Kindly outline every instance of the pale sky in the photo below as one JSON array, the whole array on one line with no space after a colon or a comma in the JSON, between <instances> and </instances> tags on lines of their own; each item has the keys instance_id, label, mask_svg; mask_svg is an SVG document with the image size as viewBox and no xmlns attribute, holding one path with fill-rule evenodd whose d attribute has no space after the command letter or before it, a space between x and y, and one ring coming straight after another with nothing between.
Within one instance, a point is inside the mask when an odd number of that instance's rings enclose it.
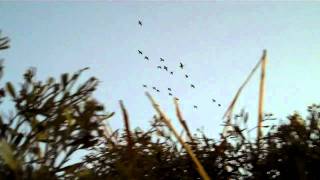
<instances>
[{"instance_id":1,"label":"pale sky","mask_svg":"<svg viewBox=\"0 0 320 180\"><path fill-rule=\"evenodd\" d=\"M7 51L1 52L0 56L5 59L5 75L2 83L8 81L21 82L23 72L30 66L37 67L38 78L44 80L50 76L56 77L65 72L74 72L86 66L91 68L81 80L94 75L102 81L94 96L106 106L107 111L115 111L116 115L110 121L113 129L122 128L123 124L118 101L123 100L129 112L132 128L139 126L145 128L149 126L149 121L155 113L144 93L143 84L157 87L161 92L157 93L150 89L150 91L173 120L174 124L178 126L174 113L172 97L168 96L167 88L171 87L175 95L179 97L182 111L185 118L192 130L203 127L210 137L216 137L221 131L222 116L239 87L261 56L263 49L267 49L268 55L266 82L265 111L274 113L276 117L284 119L296 109L305 116L307 106L320 100L319 86L320 68L320 24L318 20L320 16L320 2L223 2L218 2L68 2L0 2L0 28L11 40L11 48ZM243 107L248 111L252 126L256 125L257 117L258 91L260 70L244 90L237 104L238 110ZM165 64L175 72L173 76L155 67ZM148 62L136 51L141 50L150 58ZM186 65L182 72L178 66L181 61ZM196 85L195 89L190 88L190 82ZM143 23L142 28L138 24L139 18ZM196 111L193 107L194 103L199 106ZM160 63L160 57L165 59L164 63ZM189 79L184 78L185 73L189 74ZM215 98L217 103L212 103L211 98ZM221 108L216 104L221 102Z\"/></svg>"}]
</instances>

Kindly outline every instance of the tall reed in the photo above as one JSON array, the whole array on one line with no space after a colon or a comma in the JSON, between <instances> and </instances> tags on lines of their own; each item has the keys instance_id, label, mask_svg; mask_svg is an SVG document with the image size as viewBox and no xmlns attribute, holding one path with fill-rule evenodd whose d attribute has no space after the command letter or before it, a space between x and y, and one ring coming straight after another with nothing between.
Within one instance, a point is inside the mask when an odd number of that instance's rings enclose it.
<instances>
[{"instance_id":1,"label":"tall reed","mask_svg":"<svg viewBox=\"0 0 320 180\"><path fill-rule=\"evenodd\" d=\"M263 118L263 107L264 95L265 79L266 63L267 57L266 59L267 53L265 49L261 58L262 65L261 63L261 69L260 84L259 99L258 120L257 137L258 142L259 140L262 136L262 130L261 130Z\"/></svg>"},{"instance_id":2,"label":"tall reed","mask_svg":"<svg viewBox=\"0 0 320 180\"><path fill-rule=\"evenodd\" d=\"M146 93L147 97L148 97L152 104L152 105L157 112L160 116L160 118L167 126L178 140L180 143L186 150L195 164L196 166L196 168L200 175L204 180L210 180L210 178L202 165L196 156L191 149L189 145L185 143L181 137L180 137L175 129L171 123L171 122L167 115L161 110L160 106L147 91Z\"/></svg>"}]
</instances>

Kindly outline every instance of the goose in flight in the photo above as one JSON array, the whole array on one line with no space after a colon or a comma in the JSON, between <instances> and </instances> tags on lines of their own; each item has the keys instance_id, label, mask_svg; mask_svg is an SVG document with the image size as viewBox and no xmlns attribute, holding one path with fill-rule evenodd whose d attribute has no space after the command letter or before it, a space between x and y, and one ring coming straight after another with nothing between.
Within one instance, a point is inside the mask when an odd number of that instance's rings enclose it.
<instances>
[{"instance_id":1,"label":"goose in flight","mask_svg":"<svg viewBox=\"0 0 320 180\"><path fill-rule=\"evenodd\" d=\"M172 97L172 93L168 93L170 97L171 95Z\"/></svg>"},{"instance_id":2,"label":"goose in flight","mask_svg":"<svg viewBox=\"0 0 320 180\"><path fill-rule=\"evenodd\" d=\"M157 90L156 87L151 87L155 90Z\"/></svg>"},{"instance_id":3,"label":"goose in flight","mask_svg":"<svg viewBox=\"0 0 320 180\"><path fill-rule=\"evenodd\" d=\"M196 109L199 107L196 105L192 106Z\"/></svg>"},{"instance_id":4,"label":"goose in flight","mask_svg":"<svg viewBox=\"0 0 320 180\"><path fill-rule=\"evenodd\" d=\"M148 56L145 56L144 59L149 60Z\"/></svg>"},{"instance_id":5,"label":"goose in flight","mask_svg":"<svg viewBox=\"0 0 320 180\"><path fill-rule=\"evenodd\" d=\"M184 67L184 66L180 61L180 68L183 69Z\"/></svg>"},{"instance_id":6,"label":"goose in flight","mask_svg":"<svg viewBox=\"0 0 320 180\"><path fill-rule=\"evenodd\" d=\"M142 25L142 21L139 20L138 23L141 27Z\"/></svg>"},{"instance_id":7,"label":"goose in flight","mask_svg":"<svg viewBox=\"0 0 320 180\"><path fill-rule=\"evenodd\" d=\"M140 50L138 50L138 53L142 55L144 53Z\"/></svg>"},{"instance_id":8,"label":"goose in flight","mask_svg":"<svg viewBox=\"0 0 320 180\"><path fill-rule=\"evenodd\" d=\"M214 99L211 100L214 102L216 102L216 100Z\"/></svg>"},{"instance_id":9,"label":"goose in flight","mask_svg":"<svg viewBox=\"0 0 320 180\"><path fill-rule=\"evenodd\" d=\"M162 69L162 67L161 66L157 66L158 69Z\"/></svg>"},{"instance_id":10,"label":"goose in flight","mask_svg":"<svg viewBox=\"0 0 320 180\"><path fill-rule=\"evenodd\" d=\"M168 67L166 66L164 66L164 68L167 72L168 71Z\"/></svg>"},{"instance_id":11,"label":"goose in flight","mask_svg":"<svg viewBox=\"0 0 320 180\"><path fill-rule=\"evenodd\" d=\"M189 85L193 88L195 88L195 86L193 84Z\"/></svg>"},{"instance_id":12,"label":"goose in flight","mask_svg":"<svg viewBox=\"0 0 320 180\"><path fill-rule=\"evenodd\" d=\"M167 89L170 91L173 89L169 88Z\"/></svg>"},{"instance_id":13,"label":"goose in flight","mask_svg":"<svg viewBox=\"0 0 320 180\"><path fill-rule=\"evenodd\" d=\"M170 74L173 75L173 71L171 71Z\"/></svg>"},{"instance_id":14,"label":"goose in flight","mask_svg":"<svg viewBox=\"0 0 320 180\"><path fill-rule=\"evenodd\" d=\"M164 59L162 58L160 58L160 61L164 62Z\"/></svg>"},{"instance_id":15,"label":"goose in flight","mask_svg":"<svg viewBox=\"0 0 320 180\"><path fill-rule=\"evenodd\" d=\"M0 32L0 50L4 50L9 48L11 46L9 45L10 39L7 37L5 37L1 38L1 29Z\"/></svg>"},{"instance_id":16,"label":"goose in flight","mask_svg":"<svg viewBox=\"0 0 320 180\"><path fill-rule=\"evenodd\" d=\"M143 87L146 88L147 88L147 85L144 84Z\"/></svg>"},{"instance_id":17,"label":"goose in flight","mask_svg":"<svg viewBox=\"0 0 320 180\"><path fill-rule=\"evenodd\" d=\"M221 105L222 104L218 104L219 108Z\"/></svg>"},{"instance_id":18,"label":"goose in flight","mask_svg":"<svg viewBox=\"0 0 320 180\"><path fill-rule=\"evenodd\" d=\"M186 73L185 76L187 79L189 77Z\"/></svg>"}]
</instances>

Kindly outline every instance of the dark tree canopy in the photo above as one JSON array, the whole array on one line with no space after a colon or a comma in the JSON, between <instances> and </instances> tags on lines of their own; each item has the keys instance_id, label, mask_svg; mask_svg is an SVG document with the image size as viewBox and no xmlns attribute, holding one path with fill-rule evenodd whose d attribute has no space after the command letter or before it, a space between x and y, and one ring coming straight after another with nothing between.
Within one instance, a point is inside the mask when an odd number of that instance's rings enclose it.
<instances>
[{"instance_id":1,"label":"dark tree canopy","mask_svg":"<svg viewBox=\"0 0 320 180\"><path fill-rule=\"evenodd\" d=\"M63 74L58 82L53 78L49 78L46 82L36 81L34 78L34 70L30 69L24 75L24 81L17 90L12 83L7 82L5 87L1 88L2 100L7 95L14 104L14 109L8 116L0 115L0 146L6 150L2 155L2 159L4 164L2 172L5 177L14 177L18 175L27 179L40 177L46 173L49 177L55 177L54 175L60 174L65 175L67 169L76 166L66 167L64 166L74 152L80 149L85 149L89 150L96 146L103 140L104 134L104 120L113 115L104 112L104 107L91 96L96 87L98 82L95 78L91 78L76 88L75 85L77 80L84 69L71 75L67 74Z\"/></svg>"}]
</instances>

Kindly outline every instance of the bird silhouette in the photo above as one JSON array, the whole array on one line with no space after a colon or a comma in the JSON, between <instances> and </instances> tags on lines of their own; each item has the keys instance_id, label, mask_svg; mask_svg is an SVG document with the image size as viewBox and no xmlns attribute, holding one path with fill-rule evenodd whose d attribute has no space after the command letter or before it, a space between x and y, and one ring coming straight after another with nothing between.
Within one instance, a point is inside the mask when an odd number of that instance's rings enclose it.
<instances>
[{"instance_id":1,"label":"bird silhouette","mask_svg":"<svg viewBox=\"0 0 320 180\"><path fill-rule=\"evenodd\" d=\"M222 104L218 104L219 108L221 105Z\"/></svg>"},{"instance_id":2,"label":"bird silhouette","mask_svg":"<svg viewBox=\"0 0 320 180\"><path fill-rule=\"evenodd\" d=\"M151 87L155 90L157 90L156 87Z\"/></svg>"},{"instance_id":3,"label":"bird silhouette","mask_svg":"<svg viewBox=\"0 0 320 180\"><path fill-rule=\"evenodd\" d=\"M143 85L144 88L147 88L147 85Z\"/></svg>"},{"instance_id":4,"label":"bird silhouette","mask_svg":"<svg viewBox=\"0 0 320 180\"><path fill-rule=\"evenodd\" d=\"M184 66L180 61L180 68L183 69L184 67Z\"/></svg>"},{"instance_id":5,"label":"bird silhouette","mask_svg":"<svg viewBox=\"0 0 320 180\"><path fill-rule=\"evenodd\" d=\"M192 106L196 109L199 107L196 105Z\"/></svg>"},{"instance_id":6,"label":"bird silhouette","mask_svg":"<svg viewBox=\"0 0 320 180\"><path fill-rule=\"evenodd\" d=\"M161 91L157 89L156 91L159 92Z\"/></svg>"},{"instance_id":7,"label":"bird silhouette","mask_svg":"<svg viewBox=\"0 0 320 180\"><path fill-rule=\"evenodd\" d=\"M211 100L214 102L216 102L216 100L214 99Z\"/></svg>"},{"instance_id":8,"label":"bird silhouette","mask_svg":"<svg viewBox=\"0 0 320 180\"><path fill-rule=\"evenodd\" d=\"M145 56L144 59L149 60L148 56Z\"/></svg>"},{"instance_id":9,"label":"bird silhouette","mask_svg":"<svg viewBox=\"0 0 320 180\"><path fill-rule=\"evenodd\" d=\"M164 66L164 68L167 72L168 71L168 67L166 66Z\"/></svg>"},{"instance_id":10,"label":"bird silhouette","mask_svg":"<svg viewBox=\"0 0 320 180\"><path fill-rule=\"evenodd\" d=\"M189 77L186 73L185 76L187 79Z\"/></svg>"},{"instance_id":11,"label":"bird silhouette","mask_svg":"<svg viewBox=\"0 0 320 180\"><path fill-rule=\"evenodd\" d=\"M169 88L167 89L170 91L173 89Z\"/></svg>"},{"instance_id":12,"label":"bird silhouette","mask_svg":"<svg viewBox=\"0 0 320 180\"><path fill-rule=\"evenodd\" d=\"M158 69L162 69L162 67L161 66L157 66Z\"/></svg>"},{"instance_id":13,"label":"bird silhouette","mask_svg":"<svg viewBox=\"0 0 320 180\"><path fill-rule=\"evenodd\" d=\"M138 53L142 55L144 53L140 50L138 50Z\"/></svg>"},{"instance_id":14,"label":"bird silhouette","mask_svg":"<svg viewBox=\"0 0 320 180\"><path fill-rule=\"evenodd\" d=\"M175 100L179 100L179 98L175 97Z\"/></svg>"},{"instance_id":15,"label":"bird silhouette","mask_svg":"<svg viewBox=\"0 0 320 180\"><path fill-rule=\"evenodd\" d=\"M170 97L171 95L172 97L172 93L168 93Z\"/></svg>"},{"instance_id":16,"label":"bird silhouette","mask_svg":"<svg viewBox=\"0 0 320 180\"><path fill-rule=\"evenodd\" d=\"M170 74L173 75L173 71L171 71Z\"/></svg>"},{"instance_id":17,"label":"bird silhouette","mask_svg":"<svg viewBox=\"0 0 320 180\"><path fill-rule=\"evenodd\" d=\"M195 88L195 86L193 84L189 85L193 88Z\"/></svg>"},{"instance_id":18,"label":"bird silhouette","mask_svg":"<svg viewBox=\"0 0 320 180\"><path fill-rule=\"evenodd\" d=\"M162 58L160 58L160 61L164 62L164 59Z\"/></svg>"},{"instance_id":19,"label":"bird silhouette","mask_svg":"<svg viewBox=\"0 0 320 180\"><path fill-rule=\"evenodd\" d=\"M138 22L141 27L142 25L142 21L139 20Z\"/></svg>"}]
</instances>

